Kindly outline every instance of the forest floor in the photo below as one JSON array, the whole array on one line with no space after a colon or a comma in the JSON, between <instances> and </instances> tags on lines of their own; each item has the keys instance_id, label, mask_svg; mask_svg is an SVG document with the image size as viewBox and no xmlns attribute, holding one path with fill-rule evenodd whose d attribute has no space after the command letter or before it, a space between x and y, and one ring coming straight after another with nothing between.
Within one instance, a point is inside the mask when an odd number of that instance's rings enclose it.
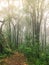
<instances>
[{"instance_id":1,"label":"forest floor","mask_svg":"<svg viewBox=\"0 0 49 65\"><path fill-rule=\"evenodd\" d=\"M0 62L0 65L28 65L26 61L27 61L24 55L24 54L17 52L15 53L9 57L2 59L2 62Z\"/></svg>"}]
</instances>

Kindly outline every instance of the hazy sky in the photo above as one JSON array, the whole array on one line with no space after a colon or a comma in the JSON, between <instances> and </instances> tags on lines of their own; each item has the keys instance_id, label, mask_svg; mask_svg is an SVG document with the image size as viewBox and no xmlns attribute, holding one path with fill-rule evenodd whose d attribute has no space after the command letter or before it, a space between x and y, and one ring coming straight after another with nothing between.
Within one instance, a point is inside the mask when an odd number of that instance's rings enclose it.
<instances>
[{"instance_id":1,"label":"hazy sky","mask_svg":"<svg viewBox=\"0 0 49 65\"><path fill-rule=\"evenodd\" d=\"M9 0L9 4L12 5L14 5L19 8L23 8L22 1L23 0ZM8 7L8 0L2 0L0 3L0 9L1 11L4 7Z\"/></svg>"},{"instance_id":2,"label":"hazy sky","mask_svg":"<svg viewBox=\"0 0 49 65\"><path fill-rule=\"evenodd\" d=\"M24 9L23 8L22 0L5 0L0 0L0 10L1 12L4 8L8 8L8 1L9 1L9 4L12 5L13 5L20 9ZM49 25L49 18L46 23L48 28ZM49 0L45 0L46 5L48 1ZM0 15L0 20L3 19L3 17L2 19ZM45 17L47 13L46 11L45 15Z\"/></svg>"}]
</instances>

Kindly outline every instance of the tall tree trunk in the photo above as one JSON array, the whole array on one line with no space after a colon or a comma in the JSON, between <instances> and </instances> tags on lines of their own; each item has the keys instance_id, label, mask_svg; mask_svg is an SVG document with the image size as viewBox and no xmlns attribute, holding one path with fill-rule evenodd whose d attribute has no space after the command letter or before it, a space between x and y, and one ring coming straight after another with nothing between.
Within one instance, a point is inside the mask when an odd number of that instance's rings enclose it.
<instances>
[{"instance_id":1,"label":"tall tree trunk","mask_svg":"<svg viewBox=\"0 0 49 65\"><path fill-rule=\"evenodd\" d=\"M16 39L17 37L16 45L18 49L19 39L19 22L18 20L17 27L17 36Z\"/></svg>"},{"instance_id":2,"label":"tall tree trunk","mask_svg":"<svg viewBox=\"0 0 49 65\"><path fill-rule=\"evenodd\" d=\"M45 53L46 51L46 21L44 21L44 29L45 37L44 42L45 40Z\"/></svg>"},{"instance_id":3,"label":"tall tree trunk","mask_svg":"<svg viewBox=\"0 0 49 65\"><path fill-rule=\"evenodd\" d=\"M5 38L4 40L4 35L2 33L2 27L4 23L2 23L0 30L0 53L3 53L4 48Z\"/></svg>"}]
</instances>

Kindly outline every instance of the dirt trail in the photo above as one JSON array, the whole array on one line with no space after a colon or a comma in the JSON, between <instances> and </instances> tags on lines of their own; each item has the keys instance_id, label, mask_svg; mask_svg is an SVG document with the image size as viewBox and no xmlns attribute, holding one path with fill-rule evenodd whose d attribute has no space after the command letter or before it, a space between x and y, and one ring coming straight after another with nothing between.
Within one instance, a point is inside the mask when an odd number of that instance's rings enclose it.
<instances>
[{"instance_id":1,"label":"dirt trail","mask_svg":"<svg viewBox=\"0 0 49 65\"><path fill-rule=\"evenodd\" d=\"M3 61L0 65L29 65L26 63L26 59L22 53L20 53L16 52L15 54L10 57L8 57L4 59L3 60Z\"/></svg>"}]
</instances>

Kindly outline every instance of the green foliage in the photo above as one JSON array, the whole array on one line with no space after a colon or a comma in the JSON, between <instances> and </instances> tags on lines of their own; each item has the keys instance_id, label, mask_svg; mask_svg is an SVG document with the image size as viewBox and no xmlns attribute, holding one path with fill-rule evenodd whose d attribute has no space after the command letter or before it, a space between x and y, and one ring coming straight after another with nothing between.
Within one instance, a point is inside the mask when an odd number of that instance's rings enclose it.
<instances>
[{"instance_id":1,"label":"green foliage","mask_svg":"<svg viewBox=\"0 0 49 65\"><path fill-rule=\"evenodd\" d=\"M0 59L5 58L7 55L8 54L0 54Z\"/></svg>"},{"instance_id":2,"label":"green foliage","mask_svg":"<svg viewBox=\"0 0 49 65\"><path fill-rule=\"evenodd\" d=\"M28 36L28 34L25 36L25 43L22 43L22 45L19 45L18 50L17 49L14 43L11 43L11 41L8 40L7 43L8 43L8 45L5 44L5 48L4 45L3 45L4 43L6 43L6 42L4 42L5 39L4 39L4 37L1 35L1 37L0 38L1 40L0 40L0 43L3 46L2 48L3 49L3 53L0 54L0 58L3 58L7 56L10 56L11 54L13 54L13 49L15 51L15 48L18 51L25 54L24 55L27 57L27 60L28 60L28 65L49 65L49 55L47 55L47 53L49 54L49 52L45 52L45 50L42 51L40 49L42 49L40 48L40 43L39 42L36 42L34 43L34 46L32 42L32 36ZM3 43L3 44L2 43ZM49 48L49 47L48 47Z\"/></svg>"},{"instance_id":3,"label":"green foliage","mask_svg":"<svg viewBox=\"0 0 49 65\"><path fill-rule=\"evenodd\" d=\"M42 53L40 50L38 52L38 44L36 43L37 44L33 46L29 45L31 46L26 46L26 44L24 44L20 45L18 49L20 53L21 52L24 53L27 58L29 65L47 65L48 64L49 65L49 56L46 55L46 52L43 51ZM38 56L39 53L39 58Z\"/></svg>"},{"instance_id":4,"label":"green foliage","mask_svg":"<svg viewBox=\"0 0 49 65\"><path fill-rule=\"evenodd\" d=\"M3 50L7 53L11 52L11 49L10 48L6 48Z\"/></svg>"}]
</instances>

